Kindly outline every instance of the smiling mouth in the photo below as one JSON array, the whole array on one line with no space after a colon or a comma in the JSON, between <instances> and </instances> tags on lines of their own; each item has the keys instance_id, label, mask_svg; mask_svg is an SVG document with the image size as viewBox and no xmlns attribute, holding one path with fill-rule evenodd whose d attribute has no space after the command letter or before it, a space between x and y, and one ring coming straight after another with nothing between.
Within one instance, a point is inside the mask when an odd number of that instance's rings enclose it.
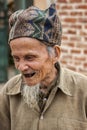
<instances>
[{"instance_id":1,"label":"smiling mouth","mask_svg":"<svg viewBox=\"0 0 87 130\"><path fill-rule=\"evenodd\" d=\"M32 73L28 74L30 73L26 74L23 75L27 78L33 77L36 73L34 72Z\"/></svg>"}]
</instances>

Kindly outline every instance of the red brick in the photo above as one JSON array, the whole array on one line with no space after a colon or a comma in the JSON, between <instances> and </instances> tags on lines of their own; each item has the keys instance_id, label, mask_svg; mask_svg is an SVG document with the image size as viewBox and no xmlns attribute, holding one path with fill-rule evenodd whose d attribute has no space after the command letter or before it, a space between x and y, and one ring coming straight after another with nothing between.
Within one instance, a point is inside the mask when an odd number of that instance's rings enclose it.
<instances>
[{"instance_id":1,"label":"red brick","mask_svg":"<svg viewBox=\"0 0 87 130\"><path fill-rule=\"evenodd\" d=\"M81 31L80 34L82 36L87 36L87 32L84 30L85 31Z\"/></svg>"},{"instance_id":2,"label":"red brick","mask_svg":"<svg viewBox=\"0 0 87 130\"><path fill-rule=\"evenodd\" d=\"M61 50L63 53L67 53L69 51L67 49L63 48L61 48Z\"/></svg>"},{"instance_id":3,"label":"red brick","mask_svg":"<svg viewBox=\"0 0 87 130\"><path fill-rule=\"evenodd\" d=\"M87 29L87 25L85 25L85 29Z\"/></svg>"},{"instance_id":4,"label":"red brick","mask_svg":"<svg viewBox=\"0 0 87 130\"><path fill-rule=\"evenodd\" d=\"M67 32L69 33L67 34L76 34L76 30L72 30L72 28L70 31L70 28Z\"/></svg>"},{"instance_id":5,"label":"red brick","mask_svg":"<svg viewBox=\"0 0 87 130\"><path fill-rule=\"evenodd\" d=\"M68 28L69 26L67 23L63 23L62 26L62 28Z\"/></svg>"},{"instance_id":6,"label":"red brick","mask_svg":"<svg viewBox=\"0 0 87 130\"><path fill-rule=\"evenodd\" d=\"M87 54L87 50L84 50L84 54Z\"/></svg>"},{"instance_id":7,"label":"red brick","mask_svg":"<svg viewBox=\"0 0 87 130\"><path fill-rule=\"evenodd\" d=\"M80 25L75 25L73 24L69 27L77 29L82 29L82 26Z\"/></svg>"},{"instance_id":8,"label":"red brick","mask_svg":"<svg viewBox=\"0 0 87 130\"><path fill-rule=\"evenodd\" d=\"M87 44L83 44L82 42L82 44L78 43L77 45L76 43L76 47L80 49L81 48L82 49L87 48Z\"/></svg>"},{"instance_id":9,"label":"red brick","mask_svg":"<svg viewBox=\"0 0 87 130\"><path fill-rule=\"evenodd\" d=\"M87 11L83 14L87 15Z\"/></svg>"},{"instance_id":10,"label":"red brick","mask_svg":"<svg viewBox=\"0 0 87 130\"><path fill-rule=\"evenodd\" d=\"M68 40L68 37L63 35L62 40Z\"/></svg>"},{"instance_id":11,"label":"red brick","mask_svg":"<svg viewBox=\"0 0 87 130\"><path fill-rule=\"evenodd\" d=\"M73 59L72 58L72 56L70 55L65 55L64 54L63 59L66 59L66 61L69 60Z\"/></svg>"},{"instance_id":12,"label":"red brick","mask_svg":"<svg viewBox=\"0 0 87 130\"><path fill-rule=\"evenodd\" d=\"M81 50L73 49L72 48L71 53L75 54L73 53L77 54L80 54L81 52Z\"/></svg>"},{"instance_id":13,"label":"red brick","mask_svg":"<svg viewBox=\"0 0 87 130\"><path fill-rule=\"evenodd\" d=\"M67 0L58 0L58 3L67 3Z\"/></svg>"},{"instance_id":14,"label":"red brick","mask_svg":"<svg viewBox=\"0 0 87 130\"><path fill-rule=\"evenodd\" d=\"M74 43L70 42L66 44L70 47L74 47L75 46Z\"/></svg>"},{"instance_id":15,"label":"red brick","mask_svg":"<svg viewBox=\"0 0 87 130\"><path fill-rule=\"evenodd\" d=\"M79 22L83 23L87 23L87 18L79 18L78 21Z\"/></svg>"},{"instance_id":16,"label":"red brick","mask_svg":"<svg viewBox=\"0 0 87 130\"><path fill-rule=\"evenodd\" d=\"M75 63L75 66L79 65L77 66L81 65L81 61L75 61L74 65Z\"/></svg>"},{"instance_id":17,"label":"red brick","mask_svg":"<svg viewBox=\"0 0 87 130\"><path fill-rule=\"evenodd\" d=\"M67 10L67 9L71 10L73 8L72 5L67 5L69 4L62 6L61 9L63 10Z\"/></svg>"},{"instance_id":18,"label":"red brick","mask_svg":"<svg viewBox=\"0 0 87 130\"><path fill-rule=\"evenodd\" d=\"M73 16L82 16L83 13L81 12L71 12L70 15Z\"/></svg>"},{"instance_id":19,"label":"red brick","mask_svg":"<svg viewBox=\"0 0 87 130\"><path fill-rule=\"evenodd\" d=\"M60 7L58 3L56 6L56 7L59 12Z\"/></svg>"},{"instance_id":20,"label":"red brick","mask_svg":"<svg viewBox=\"0 0 87 130\"><path fill-rule=\"evenodd\" d=\"M70 40L74 42L75 41L81 41L81 37L79 36L80 37L74 36L69 38L71 39Z\"/></svg>"},{"instance_id":21,"label":"red brick","mask_svg":"<svg viewBox=\"0 0 87 130\"><path fill-rule=\"evenodd\" d=\"M66 11L62 12L64 11L60 12L59 11L59 15L60 15L63 16L61 15L67 16L68 14L68 12L64 12Z\"/></svg>"},{"instance_id":22,"label":"red brick","mask_svg":"<svg viewBox=\"0 0 87 130\"><path fill-rule=\"evenodd\" d=\"M67 64L66 60L61 59L63 60L61 60L60 58L60 62L63 64Z\"/></svg>"},{"instance_id":23,"label":"red brick","mask_svg":"<svg viewBox=\"0 0 87 130\"><path fill-rule=\"evenodd\" d=\"M84 67L86 67L87 69L87 63L84 63Z\"/></svg>"},{"instance_id":24,"label":"red brick","mask_svg":"<svg viewBox=\"0 0 87 130\"><path fill-rule=\"evenodd\" d=\"M80 5L76 6L76 9L82 9L86 10L87 9L87 5L83 4L85 5Z\"/></svg>"},{"instance_id":25,"label":"red brick","mask_svg":"<svg viewBox=\"0 0 87 130\"><path fill-rule=\"evenodd\" d=\"M78 3L82 2L82 0L69 0L70 3Z\"/></svg>"},{"instance_id":26,"label":"red brick","mask_svg":"<svg viewBox=\"0 0 87 130\"><path fill-rule=\"evenodd\" d=\"M75 57L74 60L79 61L85 61L86 59L86 57L80 57L82 56L78 57Z\"/></svg>"},{"instance_id":27,"label":"red brick","mask_svg":"<svg viewBox=\"0 0 87 130\"><path fill-rule=\"evenodd\" d=\"M87 37L84 37L84 38L87 43Z\"/></svg>"},{"instance_id":28,"label":"red brick","mask_svg":"<svg viewBox=\"0 0 87 130\"><path fill-rule=\"evenodd\" d=\"M76 18L65 18L64 20L65 22L74 23L77 21Z\"/></svg>"}]
</instances>

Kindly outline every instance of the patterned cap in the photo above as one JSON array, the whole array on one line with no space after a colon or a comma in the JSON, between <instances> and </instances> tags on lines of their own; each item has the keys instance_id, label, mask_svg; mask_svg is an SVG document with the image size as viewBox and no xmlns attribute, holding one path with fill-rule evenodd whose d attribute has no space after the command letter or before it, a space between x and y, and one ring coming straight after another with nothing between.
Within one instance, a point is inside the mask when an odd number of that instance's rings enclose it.
<instances>
[{"instance_id":1,"label":"patterned cap","mask_svg":"<svg viewBox=\"0 0 87 130\"><path fill-rule=\"evenodd\" d=\"M32 6L27 9L23 10L19 10L12 14L9 20L10 31L9 36L9 42L14 39L17 38L22 37L26 37L35 38L39 40L41 40L45 42L46 42L46 44L50 46L59 45L61 44L61 40L62 30L61 23L57 14L56 5L54 4L52 4L48 9L44 10L40 10L39 8Z\"/></svg>"}]
</instances>

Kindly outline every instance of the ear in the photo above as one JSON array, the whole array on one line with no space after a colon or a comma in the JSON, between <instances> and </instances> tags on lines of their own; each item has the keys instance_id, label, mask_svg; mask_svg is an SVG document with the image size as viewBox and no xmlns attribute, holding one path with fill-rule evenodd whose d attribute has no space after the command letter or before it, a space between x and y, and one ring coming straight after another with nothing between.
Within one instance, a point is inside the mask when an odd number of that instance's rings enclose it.
<instances>
[{"instance_id":1,"label":"ear","mask_svg":"<svg viewBox=\"0 0 87 130\"><path fill-rule=\"evenodd\" d=\"M58 62L59 58L60 58L61 50L60 46L56 45L53 47L55 52L54 63Z\"/></svg>"}]
</instances>

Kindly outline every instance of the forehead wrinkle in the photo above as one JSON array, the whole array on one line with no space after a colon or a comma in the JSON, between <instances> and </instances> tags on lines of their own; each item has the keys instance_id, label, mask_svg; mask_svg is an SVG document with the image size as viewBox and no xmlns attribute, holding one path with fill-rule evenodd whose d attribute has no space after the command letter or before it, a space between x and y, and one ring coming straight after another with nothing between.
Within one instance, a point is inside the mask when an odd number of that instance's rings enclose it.
<instances>
[{"instance_id":1,"label":"forehead wrinkle","mask_svg":"<svg viewBox=\"0 0 87 130\"><path fill-rule=\"evenodd\" d=\"M43 58L47 56L46 55L48 56L47 46L45 45L40 41L35 39L29 38L21 38L13 40L11 44L10 44L12 52L12 55L20 55L18 56L23 55L38 55L39 56L41 54Z\"/></svg>"}]
</instances>

